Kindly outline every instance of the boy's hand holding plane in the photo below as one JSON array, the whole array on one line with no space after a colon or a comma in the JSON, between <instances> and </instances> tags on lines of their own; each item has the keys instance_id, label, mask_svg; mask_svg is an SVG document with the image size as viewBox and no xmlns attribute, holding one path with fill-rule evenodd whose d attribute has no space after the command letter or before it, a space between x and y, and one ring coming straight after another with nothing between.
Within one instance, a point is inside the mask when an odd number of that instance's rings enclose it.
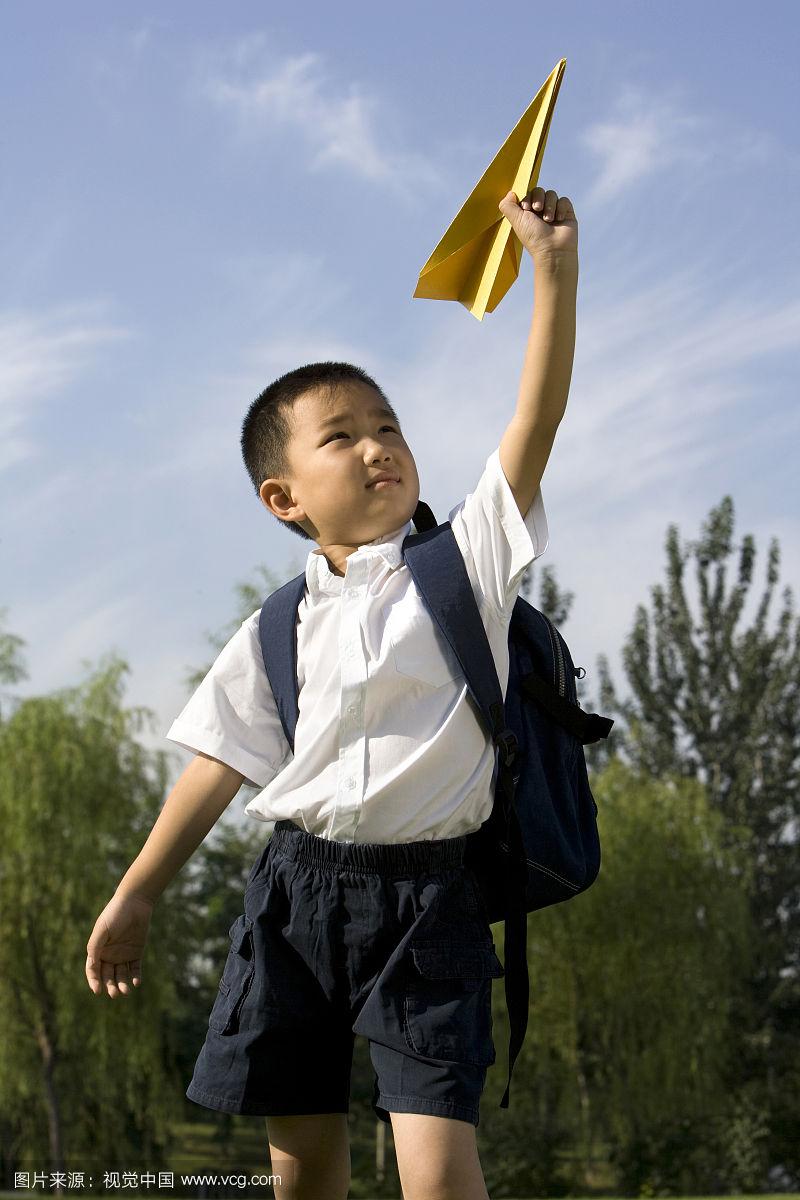
<instances>
[{"instance_id":1,"label":"boy's hand holding plane","mask_svg":"<svg viewBox=\"0 0 800 1200\"><path fill-rule=\"evenodd\" d=\"M565 196L559 197L556 191L535 187L520 201L512 190L501 200L498 206L503 215L508 219L515 234L537 263L548 256L577 255L578 225L571 201Z\"/></svg>"}]
</instances>

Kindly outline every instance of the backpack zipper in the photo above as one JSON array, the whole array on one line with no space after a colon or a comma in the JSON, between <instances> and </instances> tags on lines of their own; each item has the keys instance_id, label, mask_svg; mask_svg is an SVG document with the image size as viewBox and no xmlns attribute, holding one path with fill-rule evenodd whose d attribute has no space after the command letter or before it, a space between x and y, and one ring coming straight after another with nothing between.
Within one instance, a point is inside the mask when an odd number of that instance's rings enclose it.
<instances>
[{"instance_id":1,"label":"backpack zipper","mask_svg":"<svg viewBox=\"0 0 800 1200\"><path fill-rule=\"evenodd\" d=\"M559 639L557 631L545 614L541 613L547 624L553 650L554 662L557 672L556 684L560 695L564 698L565 692L565 674L563 658Z\"/></svg>"}]
</instances>

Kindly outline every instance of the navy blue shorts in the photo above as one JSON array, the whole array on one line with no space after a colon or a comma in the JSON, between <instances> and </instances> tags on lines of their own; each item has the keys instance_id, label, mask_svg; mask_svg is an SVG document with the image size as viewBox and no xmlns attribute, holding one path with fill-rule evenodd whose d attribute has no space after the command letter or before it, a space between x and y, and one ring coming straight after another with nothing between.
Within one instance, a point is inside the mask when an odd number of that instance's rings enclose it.
<instances>
[{"instance_id":1,"label":"navy blue shorts","mask_svg":"<svg viewBox=\"0 0 800 1200\"><path fill-rule=\"evenodd\" d=\"M277 821L273 835L251 869L244 896L244 912L230 926L230 950L186 1097L208 1108L240 1114L287 1115L348 1112L354 1034L366 1036L375 1076L372 1106L385 1123L391 1111L434 1114L479 1124L479 1105L488 1066L495 1062L491 1005L492 979L503 975L477 879L463 860L465 837L394 844L336 842L309 833L288 821Z\"/></svg>"}]
</instances>

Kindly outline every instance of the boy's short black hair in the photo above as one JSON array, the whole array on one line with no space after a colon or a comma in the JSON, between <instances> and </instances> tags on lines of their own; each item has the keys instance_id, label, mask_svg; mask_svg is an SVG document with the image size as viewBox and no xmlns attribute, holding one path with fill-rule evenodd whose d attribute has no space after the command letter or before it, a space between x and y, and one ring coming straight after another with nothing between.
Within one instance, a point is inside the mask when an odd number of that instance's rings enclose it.
<instances>
[{"instance_id":1,"label":"boy's short black hair","mask_svg":"<svg viewBox=\"0 0 800 1200\"><path fill-rule=\"evenodd\" d=\"M327 361L308 364L288 372L267 386L251 403L242 425L241 447L245 465L257 495L264 479L284 476L289 470L287 450L293 433L286 415L301 395L313 389L326 388L331 396L340 385L355 382L363 383L374 389L397 419L393 407L375 380L360 367L344 362ZM281 525L307 540L314 540L298 523L284 521L272 514Z\"/></svg>"}]
</instances>

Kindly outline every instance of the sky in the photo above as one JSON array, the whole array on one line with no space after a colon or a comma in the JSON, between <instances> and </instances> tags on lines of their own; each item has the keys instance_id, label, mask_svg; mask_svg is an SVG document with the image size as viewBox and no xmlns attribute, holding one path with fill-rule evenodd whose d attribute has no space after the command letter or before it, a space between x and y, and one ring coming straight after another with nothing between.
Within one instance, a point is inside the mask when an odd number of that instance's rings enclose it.
<instances>
[{"instance_id":1,"label":"sky","mask_svg":"<svg viewBox=\"0 0 800 1200\"><path fill-rule=\"evenodd\" d=\"M481 174L560 58L567 60L538 183L572 199L578 220L580 268L575 359L568 405L541 483L551 540L532 577L548 565L574 602L561 632L588 677L578 686L583 707L597 707L597 654L606 654L618 691L628 694L620 657L636 611L665 577L665 536L671 523L690 542L725 494L734 499L736 541L751 532L759 552L744 626L763 592L769 541L781 546L781 587L800 584L797 367L800 328L796 53L800 14L796 3L575 3L563 6L444 3L271 5L245 2L112 5L71 0L0 8L0 206L0 597L5 629L21 637L29 678L3 690L18 698L77 684L110 651L129 663L124 703L152 708L155 722L140 740L170 753L174 779L191 757L163 737L189 696L186 674L215 657L208 635L228 626L238 610L236 587L269 568L278 584L302 571L312 545L284 529L259 504L240 457L240 425L251 400L276 377L306 362L344 358L373 374L397 408L419 469L422 496L440 520L473 488L513 413L535 297L530 257L499 306L479 323L460 303L413 299L418 273Z\"/></svg>"}]
</instances>

